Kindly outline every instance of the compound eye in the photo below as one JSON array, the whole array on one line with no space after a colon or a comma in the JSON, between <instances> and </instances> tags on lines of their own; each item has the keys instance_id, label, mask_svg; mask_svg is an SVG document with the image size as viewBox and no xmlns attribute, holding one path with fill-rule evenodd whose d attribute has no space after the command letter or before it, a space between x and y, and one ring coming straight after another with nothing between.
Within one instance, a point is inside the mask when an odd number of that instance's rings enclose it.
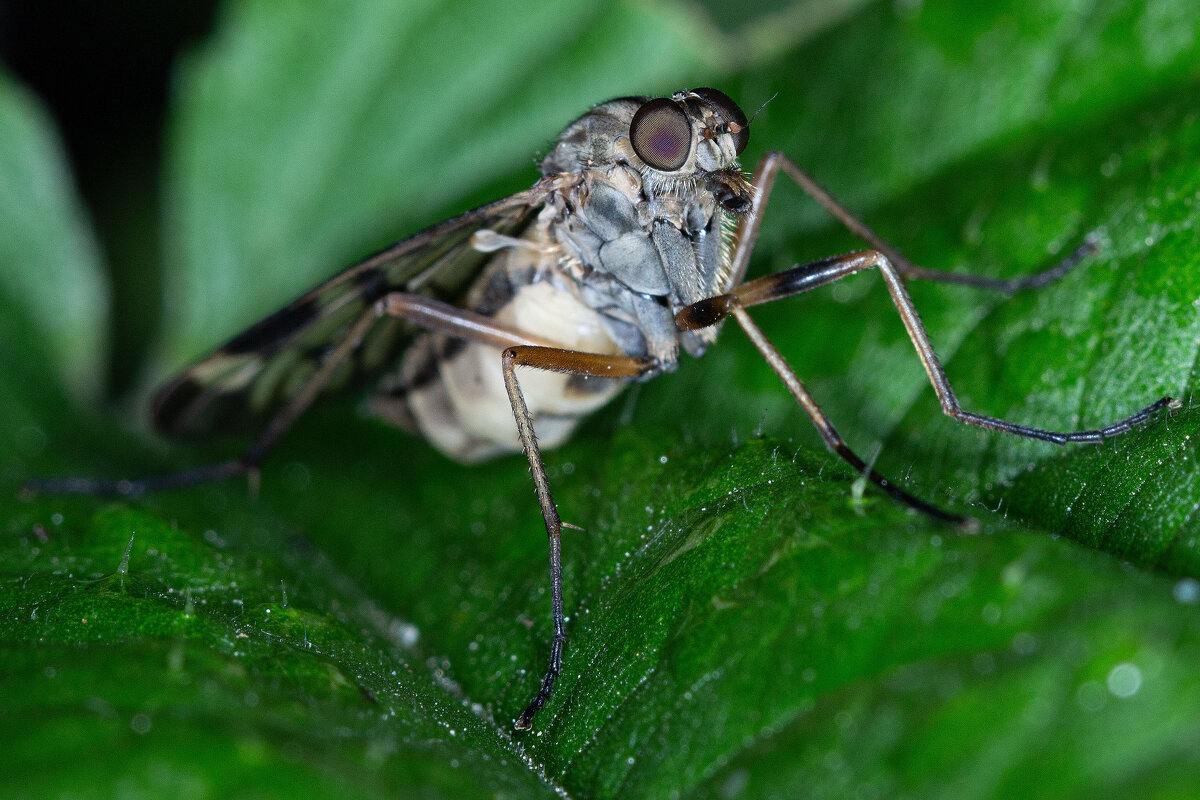
<instances>
[{"instance_id":1,"label":"compound eye","mask_svg":"<svg viewBox=\"0 0 1200 800\"><path fill-rule=\"evenodd\" d=\"M706 87L691 90L691 93L700 97L714 109L725 120L728 127L728 132L734 137L735 152L740 155L748 143L749 139L749 123L743 111L729 96L718 90Z\"/></svg>"},{"instance_id":2,"label":"compound eye","mask_svg":"<svg viewBox=\"0 0 1200 800\"><path fill-rule=\"evenodd\" d=\"M688 114L680 105L669 99L661 98L647 101L634 115L630 129L630 137L634 151L646 164L661 171L672 172L680 169L686 163L691 149L692 135L691 123Z\"/></svg>"}]
</instances>

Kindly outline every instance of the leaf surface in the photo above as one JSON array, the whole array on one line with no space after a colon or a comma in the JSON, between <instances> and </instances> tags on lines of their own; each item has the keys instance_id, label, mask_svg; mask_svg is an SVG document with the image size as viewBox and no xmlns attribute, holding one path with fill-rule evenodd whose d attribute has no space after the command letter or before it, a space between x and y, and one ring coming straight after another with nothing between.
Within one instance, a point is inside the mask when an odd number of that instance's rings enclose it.
<instances>
[{"instance_id":1,"label":"leaf surface","mask_svg":"<svg viewBox=\"0 0 1200 800\"><path fill-rule=\"evenodd\" d=\"M209 486L131 503L55 498L3 503L8 535L0 556L0 642L4 781L32 796L108 796L113 788L171 796L510 797L1184 797L1193 788L1200 717L1194 672L1200 641L1195 560L1197 300L1197 42L1194 4L1011 0L964 9L893 3L849 4L811 39L745 50L787 8L746 9L759 23L722 31L694 11L620 3L612 14L584 5L530 19L503 5L480 16L453 2L402 15L385 7L232 3L217 36L184 65L171 141L168 275L178 325L161 345L164 360L177 365L376 242L530 181L529 158L574 114L609 95L716 83L749 108L780 91L755 123L750 159L775 146L791 154L919 263L1009 277L1046 268L1096 230L1103 250L1056 285L1010 298L945 286L913 285L913 293L964 407L1034 425L1092 428L1169 393L1185 401L1175 416L1098 447L1057 448L967 428L942 416L878 276L868 275L754 312L854 446L919 495L980 517L983 534L965 537L899 509L826 453L775 378L732 325L706 358L625 395L548 460L568 532L564 543L569 640L561 683L530 735L512 733L511 721L534 693L548 651L549 603L541 519L520 458L460 468L408 437L356 417L351 400L314 409L272 459L256 500L240 485ZM45 445L7 456L5 475L177 468L219 451L153 452L47 407L4 435L36 423ZM781 184L753 268L759 273L860 246ZM58 385L46 371L17 388L31 398ZM519 19L531 45L486 34ZM436 19L460 37L422 36Z\"/></svg>"}]
</instances>

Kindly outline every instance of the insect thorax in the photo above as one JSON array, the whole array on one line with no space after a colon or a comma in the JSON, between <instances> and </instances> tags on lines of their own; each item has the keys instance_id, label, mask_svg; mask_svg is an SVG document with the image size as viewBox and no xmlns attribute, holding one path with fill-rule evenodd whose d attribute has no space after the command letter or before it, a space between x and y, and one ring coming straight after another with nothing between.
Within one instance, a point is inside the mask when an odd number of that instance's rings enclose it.
<instances>
[{"instance_id":1,"label":"insect thorax","mask_svg":"<svg viewBox=\"0 0 1200 800\"><path fill-rule=\"evenodd\" d=\"M692 355L700 355L715 337L717 328L681 334L674 324L674 314L687 305L729 289L729 241L733 222L699 178L673 176L639 166L628 139L629 123L646 98L626 98L603 103L568 126L542 164L543 176L564 178L564 189L554 195L544 214L552 238L561 246L565 271L576 282L586 303L613 321L614 334L628 355L655 355L666 372L674 369L680 345Z\"/></svg>"},{"instance_id":2,"label":"insect thorax","mask_svg":"<svg viewBox=\"0 0 1200 800\"><path fill-rule=\"evenodd\" d=\"M628 140L629 124L641 100L611 100L570 124L542 165L543 178L553 186L541 210L519 239L485 234L477 246L496 253L463 298L462 305L506 325L575 351L656 357L660 372L676 368L680 348L698 357L716 336L716 327L681 333L673 320L678 309L728 289L729 217L699 180L669 179L651 170L638 170ZM382 417L418 431L445 453L464 462L520 450L501 376L499 348L426 333L406 353L398 379L384 385L372 405ZM522 374L522 386L542 444L550 448L566 439L580 419L603 405L623 387L615 380L581 378L530 370Z\"/></svg>"}]
</instances>

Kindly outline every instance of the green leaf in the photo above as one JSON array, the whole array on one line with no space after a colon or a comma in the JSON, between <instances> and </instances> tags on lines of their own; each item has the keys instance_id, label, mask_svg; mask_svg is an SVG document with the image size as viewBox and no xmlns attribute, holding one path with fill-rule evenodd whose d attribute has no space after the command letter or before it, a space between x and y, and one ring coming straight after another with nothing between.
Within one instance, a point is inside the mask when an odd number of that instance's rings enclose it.
<instances>
[{"instance_id":1,"label":"green leaf","mask_svg":"<svg viewBox=\"0 0 1200 800\"><path fill-rule=\"evenodd\" d=\"M79 401L96 399L104 369L108 290L101 268L100 256L79 201L75 196L62 146L38 101L5 74L0 72L0 301L6 311L0 317L0 341L8 368L35 371L57 369L58 379ZM22 399L9 395L3 405L5 417ZM9 374L14 391L21 383L15 374Z\"/></svg>"},{"instance_id":2,"label":"green leaf","mask_svg":"<svg viewBox=\"0 0 1200 800\"><path fill-rule=\"evenodd\" d=\"M181 101L172 134L168 296L173 321L163 352L170 367L200 353L330 274L330 267L462 209L463 196L523 167L518 184L505 183L507 193L532 182L531 156L547 147L562 125L602 97L678 84L686 76L712 71L721 40L670 4L583 2L549 5L532 14L526 0L488 3L310 3L285 9L272 2L231 3L222 32L183 68Z\"/></svg>"},{"instance_id":3,"label":"green leaf","mask_svg":"<svg viewBox=\"0 0 1200 800\"><path fill-rule=\"evenodd\" d=\"M1038 152L1029 151L1010 162L1018 173L1045 163L1035 199L1023 214L1011 213L1000 200L990 210L999 238L1015 244L1028 236L1034 219L1052 217L1066 198L1108 239L1102 252L1083 270L1048 290L1015 298L981 320L948 363L963 402L1019 422L1094 429L1133 412L1163 394L1183 399L1184 408L1167 421L1100 447L1079 447L1063 453L1035 443L975 434L939 422L933 404L918 400L889 445L954 477L960 487L974 484L986 505L997 506L1115 554L1182 574L1199 574L1194 513L1200 490L1192 464L1197 450L1192 440L1200 423L1194 404L1200 344L1200 272L1197 268L1193 205L1200 189L1192 160L1200 144L1193 88L1161 93L1121 118L1039 143ZM1042 357L1048 352L1063 354L1054 362Z\"/></svg>"},{"instance_id":4,"label":"green leaf","mask_svg":"<svg viewBox=\"0 0 1200 800\"><path fill-rule=\"evenodd\" d=\"M1200 726L1194 668L1200 647L1195 570L1197 266L1197 45L1195 4L1013 0L979 7L870 3L806 43L744 50L784 8L722 34L703 17L627 4L520 20L532 39L481 36L502 23L448 2L422 15L383 8L232 4L219 35L185 66L172 136L170 274L179 327L163 346L169 360L203 348L373 243L431 221L475 186L501 192L530 182L511 173L583 106L613 94L716 83L750 107L780 91L755 122L750 158L777 146L796 158L923 265L1008 276L1044 269L1096 230L1104 249L1057 285L1007 298L949 286L913 285L913 293L965 408L1061 428L1101 425L1169 392L1187 401L1176 415L1101 446L1059 449L965 427L942 416L878 275L754 311L853 445L911 490L982 519L983 536L962 536L898 508L827 453L767 367L732 326L708 356L626 395L548 460L563 518L588 530L565 533L568 640L563 678L531 734L515 734L510 722L534 693L548 652L549 608L541 518L521 459L460 468L410 438L357 418L349 400L314 409L269 462L256 500L239 485L213 485L127 504L50 498L4 508L9 536L0 553L0 732L8 743L0 771L27 796L129 793L188 796L310 796L845 797L1177 797L1191 794ZM860 246L781 182L753 268L762 272ZM189 456L83 442L47 413L47 463L74 471L182 465ZM399 101L431 84L425 104Z\"/></svg>"}]
</instances>

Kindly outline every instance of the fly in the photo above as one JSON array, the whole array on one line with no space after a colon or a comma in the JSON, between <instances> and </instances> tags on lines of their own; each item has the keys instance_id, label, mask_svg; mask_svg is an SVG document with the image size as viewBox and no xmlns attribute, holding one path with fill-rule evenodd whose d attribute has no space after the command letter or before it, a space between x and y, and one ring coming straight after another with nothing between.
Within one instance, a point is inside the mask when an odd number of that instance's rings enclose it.
<instances>
[{"instance_id":1,"label":"fly","mask_svg":"<svg viewBox=\"0 0 1200 800\"><path fill-rule=\"evenodd\" d=\"M828 448L897 502L928 516L970 530L977 522L917 498L877 472L849 448L795 373L747 312L750 307L809 291L864 269L879 270L945 414L967 424L1054 443L1095 442L1123 433L1178 402L1166 397L1123 419L1093 431L1055 432L962 410L903 282L908 277L1010 292L1044 285L1066 273L1096 248L1089 241L1047 272L1008 280L936 271L916 266L850 212L783 153L768 152L748 181L737 160L749 141L750 122L732 98L713 88L697 88L665 98L627 97L600 104L568 125L540 165L541 177L531 188L429 228L352 266L253 326L166 384L153 399L153 423L165 435L196 435L229 430L234 421L261 416L262 432L239 458L169 475L132 480L58 479L31 482L28 488L39 492L137 495L253 472L284 433L319 396L361 377L381 377L368 404L379 417L424 437L450 458L467 463L521 450L526 454L549 540L552 625L549 664L535 696L514 724L527 730L550 696L560 671L565 640L560 520L540 451L563 442L582 418L611 400L625 385L675 370L682 353L700 357L715 340L723 321L732 316L815 425ZM748 282L743 280L773 184L781 170L871 248L804 264Z\"/></svg>"}]
</instances>

